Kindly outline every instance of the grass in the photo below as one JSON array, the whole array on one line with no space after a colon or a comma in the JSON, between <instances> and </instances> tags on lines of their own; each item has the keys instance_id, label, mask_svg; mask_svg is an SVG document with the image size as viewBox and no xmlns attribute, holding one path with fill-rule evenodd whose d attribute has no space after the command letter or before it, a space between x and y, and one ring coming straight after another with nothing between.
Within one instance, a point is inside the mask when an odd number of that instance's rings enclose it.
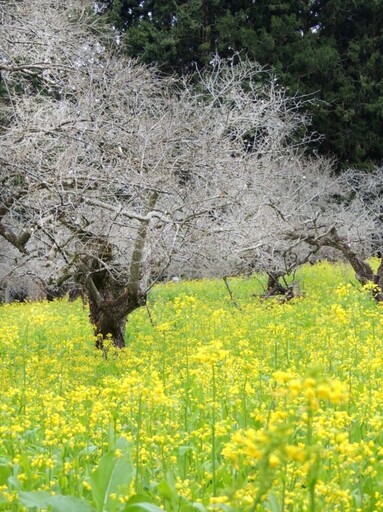
<instances>
[{"instance_id":1,"label":"grass","mask_svg":"<svg viewBox=\"0 0 383 512\"><path fill-rule=\"evenodd\" d=\"M0 308L0 510L16 511L27 510L126 512L165 510L171 512L218 510L229 511L382 511L383 505L383 309L372 301L367 292L356 287L349 267L325 263L302 268L298 277L304 296L289 303L259 300L260 279L229 279L235 305L223 281L173 282L154 289L149 301L150 318L144 307L129 317L126 349L118 352L110 345L107 360L95 348L87 313L80 302L70 304L65 301L5 305Z\"/></svg>"}]
</instances>

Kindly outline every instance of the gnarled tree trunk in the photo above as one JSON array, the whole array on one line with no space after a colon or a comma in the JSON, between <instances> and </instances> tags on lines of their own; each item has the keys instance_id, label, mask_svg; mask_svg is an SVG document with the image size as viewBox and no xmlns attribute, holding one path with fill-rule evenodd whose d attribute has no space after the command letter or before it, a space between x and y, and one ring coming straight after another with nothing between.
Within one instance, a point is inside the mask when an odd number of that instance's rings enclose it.
<instances>
[{"instance_id":1,"label":"gnarled tree trunk","mask_svg":"<svg viewBox=\"0 0 383 512\"><path fill-rule=\"evenodd\" d=\"M142 271L141 267L144 247L150 218L143 218L137 231L132 253L128 279L121 284L122 275L114 276L108 266L113 260L113 249L107 239L100 237L91 237L89 245L93 247L97 256L81 266L80 277L87 276L84 283L89 301L90 313L90 320L93 326L96 339L96 347L102 350L106 337L111 336L114 346L122 349L125 345L125 331L128 315L136 309L146 304L146 292L142 292L140 285ZM149 198L147 209L147 213L153 209L158 197L158 193L154 191Z\"/></svg>"},{"instance_id":2,"label":"gnarled tree trunk","mask_svg":"<svg viewBox=\"0 0 383 512\"><path fill-rule=\"evenodd\" d=\"M355 272L357 280L364 286L369 283L372 283L377 286L371 290L374 299L378 302L383 302L383 257L381 257L381 261L376 274L373 270L370 265L361 259L351 248L347 242L339 236L335 228L332 228L329 232L324 235L317 237L311 236L307 236L304 238L306 242L319 248L324 246L333 247L341 252L351 265Z\"/></svg>"},{"instance_id":3,"label":"gnarled tree trunk","mask_svg":"<svg viewBox=\"0 0 383 512\"><path fill-rule=\"evenodd\" d=\"M120 287L118 281L114 279L108 273L100 279L100 275L92 279L88 279L87 287L89 302L89 314L90 320L94 328L94 333L96 337L96 347L102 349L104 345L104 340L111 336L114 346L120 348L125 347L125 332L128 315L132 312L146 303L146 297L135 293L128 289L120 293Z\"/></svg>"},{"instance_id":4,"label":"gnarled tree trunk","mask_svg":"<svg viewBox=\"0 0 383 512\"><path fill-rule=\"evenodd\" d=\"M112 304L108 305L107 300L99 306L95 301L89 300L89 306L90 310L89 317L94 329L94 333L96 337L96 348L102 349L104 345L104 340L110 336L113 342L113 345L119 348L123 348L125 345L125 332L127 320L127 316L121 316L116 314Z\"/></svg>"}]
</instances>

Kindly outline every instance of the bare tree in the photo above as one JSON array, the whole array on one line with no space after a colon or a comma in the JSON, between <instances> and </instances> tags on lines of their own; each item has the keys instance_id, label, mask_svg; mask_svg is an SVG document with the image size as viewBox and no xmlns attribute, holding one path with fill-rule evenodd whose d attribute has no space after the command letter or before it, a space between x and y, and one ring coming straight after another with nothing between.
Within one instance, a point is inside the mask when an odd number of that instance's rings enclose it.
<instances>
[{"instance_id":1,"label":"bare tree","mask_svg":"<svg viewBox=\"0 0 383 512\"><path fill-rule=\"evenodd\" d=\"M236 238L234 251L236 255L238 268L242 271L262 271L269 275L267 295L292 293L291 288L284 277L295 272L298 267L306 262L315 262L318 258L337 259L343 258L352 265L360 282L364 285L370 282L378 286L373 293L377 300L382 300L383 264L375 273L367 260L373 255L382 256L382 170L378 169L373 172L349 171L341 175L334 174L332 162L324 159L304 159L294 150L285 150L281 158L273 156L271 161L262 160L254 163L253 172L248 175L247 190L241 195L241 207L236 209L226 221L226 227Z\"/></svg>"},{"instance_id":2,"label":"bare tree","mask_svg":"<svg viewBox=\"0 0 383 512\"><path fill-rule=\"evenodd\" d=\"M102 347L104 338L110 334L116 346L123 347L126 320L132 311L145 303L148 291L158 280L175 274L196 277L207 275L229 275L250 266L276 273L282 265L289 268L308 258L312 250L299 237L299 244L287 236L288 228L297 231L307 220L336 181L328 170L324 183L321 174L328 164L321 161L304 161L301 149L306 142L296 135L308 122L304 115L298 114L299 98L288 99L275 85L274 78L255 64L217 61L209 73L201 74L198 88L172 78L159 77L157 73L121 56L113 45L113 32L107 36L92 15L89 2L78 0L58 5L46 0L2 2L3 43L1 51L3 84L7 92L2 107L3 120L0 130L0 160L3 170L1 175L0 236L18 251L18 264L33 264L43 278L61 284L71 279L84 289L89 301L90 319L95 328L98 347Z\"/></svg>"},{"instance_id":3,"label":"bare tree","mask_svg":"<svg viewBox=\"0 0 383 512\"><path fill-rule=\"evenodd\" d=\"M362 285L371 285L371 292L377 302L383 301L383 211L382 207L383 193L383 168L377 168L371 171L363 171L349 170L337 178L339 186L337 193L332 197L332 201L327 203L322 201L322 212L326 212L326 216L317 215L307 219L306 224L287 234L289 239L302 242L318 251L324 248L331 248L348 261L354 270L357 278ZM375 270L368 260L373 256L380 258L380 263Z\"/></svg>"}]
</instances>

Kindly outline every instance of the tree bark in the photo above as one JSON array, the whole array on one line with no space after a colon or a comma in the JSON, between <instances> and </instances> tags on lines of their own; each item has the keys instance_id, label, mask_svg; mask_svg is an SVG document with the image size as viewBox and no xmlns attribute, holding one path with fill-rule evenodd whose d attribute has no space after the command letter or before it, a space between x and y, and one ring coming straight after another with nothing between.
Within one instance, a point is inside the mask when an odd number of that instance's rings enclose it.
<instances>
[{"instance_id":1,"label":"tree bark","mask_svg":"<svg viewBox=\"0 0 383 512\"><path fill-rule=\"evenodd\" d=\"M127 320L127 316L116 315L116 313L112 302L108 305L107 301L99 305L91 299L89 301L90 312L89 316L91 322L94 327L94 333L96 337L96 348L100 349L104 349L104 341L110 336L115 347L120 348L125 347L125 333Z\"/></svg>"},{"instance_id":2,"label":"tree bark","mask_svg":"<svg viewBox=\"0 0 383 512\"><path fill-rule=\"evenodd\" d=\"M326 246L335 248L340 251L350 264L355 272L357 280L364 286L371 282L376 285L376 289L372 289L372 295L377 302L383 302L383 256L382 258L377 272L375 273L369 264L364 261L351 248L348 243L339 236L335 228L332 228L328 234L319 237L307 236L304 239L308 244L317 246L318 248Z\"/></svg>"},{"instance_id":3,"label":"tree bark","mask_svg":"<svg viewBox=\"0 0 383 512\"><path fill-rule=\"evenodd\" d=\"M268 273L267 290L265 295L267 296L284 295L286 294L287 290L279 281L280 276L276 274L272 273Z\"/></svg>"},{"instance_id":4,"label":"tree bark","mask_svg":"<svg viewBox=\"0 0 383 512\"><path fill-rule=\"evenodd\" d=\"M96 347L100 349L104 349L104 340L111 336L114 346L122 349L125 345L125 332L128 315L132 312L146 303L146 297L139 293L139 289L133 286L122 289L118 279L116 279L108 272L104 270L96 273L91 277L89 276L86 282L87 295L89 302L90 320L93 326L96 339Z\"/></svg>"}]
</instances>

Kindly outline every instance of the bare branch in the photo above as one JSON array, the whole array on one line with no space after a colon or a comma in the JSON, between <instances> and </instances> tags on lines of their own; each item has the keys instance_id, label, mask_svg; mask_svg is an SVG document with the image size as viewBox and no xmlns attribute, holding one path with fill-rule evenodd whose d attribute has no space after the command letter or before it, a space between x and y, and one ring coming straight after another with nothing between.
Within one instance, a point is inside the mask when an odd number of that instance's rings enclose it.
<instances>
[{"instance_id":1,"label":"bare branch","mask_svg":"<svg viewBox=\"0 0 383 512\"><path fill-rule=\"evenodd\" d=\"M70 69L69 67L65 66L47 63L33 63L18 65L7 64L3 62L0 62L0 71L13 72L38 71L50 69Z\"/></svg>"}]
</instances>

